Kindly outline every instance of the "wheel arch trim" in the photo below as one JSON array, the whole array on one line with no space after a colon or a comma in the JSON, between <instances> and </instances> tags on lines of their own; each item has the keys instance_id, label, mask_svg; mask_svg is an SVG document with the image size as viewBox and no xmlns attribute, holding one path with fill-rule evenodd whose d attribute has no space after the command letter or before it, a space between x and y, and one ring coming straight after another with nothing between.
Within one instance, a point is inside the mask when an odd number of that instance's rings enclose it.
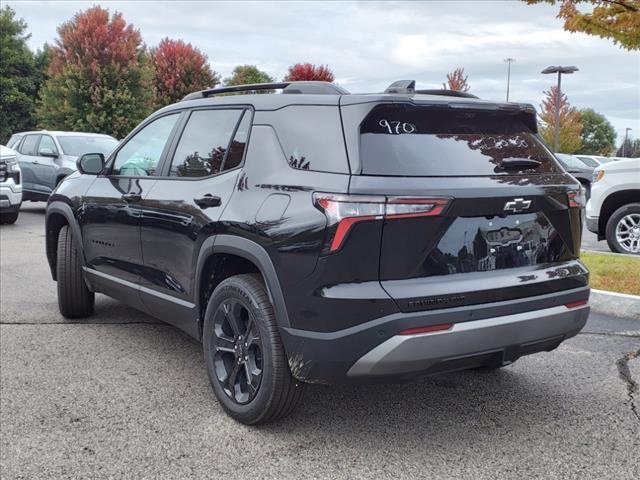
<instances>
[{"instance_id":1,"label":"wheel arch trim","mask_svg":"<svg viewBox=\"0 0 640 480\"><path fill-rule=\"evenodd\" d=\"M274 308L277 323L279 327L291 327L282 290L274 265L265 249L258 244L243 237L222 234L206 238L200 249L197 261L195 299L198 307L195 311L200 311L200 304L199 292L202 287L201 280L204 267L208 258L215 254L231 254L245 259L256 265L263 277L269 298Z\"/></svg>"},{"instance_id":2,"label":"wheel arch trim","mask_svg":"<svg viewBox=\"0 0 640 480\"><path fill-rule=\"evenodd\" d=\"M52 278L56 281L56 273L55 254L54 250L56 246L51 244L50 236L52 233L50 226L51 219L56 215L63 216L66 220L67 224L70 228L73 237L80 254L80 259L82 267L86 266L86 261L84 252L80 227L70 206L62 201L52 201L47 207L45 221L46 243L46 252L47 258L51 272Z\"/></svg>"}]
</instances>

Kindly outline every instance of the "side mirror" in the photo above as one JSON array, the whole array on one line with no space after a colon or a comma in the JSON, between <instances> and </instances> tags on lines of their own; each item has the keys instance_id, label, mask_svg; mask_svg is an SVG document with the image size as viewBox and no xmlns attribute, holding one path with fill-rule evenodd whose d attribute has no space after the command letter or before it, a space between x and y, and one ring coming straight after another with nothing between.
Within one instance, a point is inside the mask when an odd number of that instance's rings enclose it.
<instances>
[{"instance_id":1,"label":"side mirror","mask_svg":"<svg viewBox=\"0 0 640 480\"><path fill-rule=\"evenodd\" d=\"M77 160L76 165L78 170L81 174L96 175L100 174L104 170L105 159L103 153L88 153L83 155Z\"/></svg>"},{"instance_id":2,"label":"side mirror","mask_svg":"<svg viewBox=\"0 0 640 480\"><path fill-rule=\"evenodd\" d=\"M45 147L41 149L40 149L38 153L38 155L43 157L58 158L59 155L54 151L50 148Z\"/></svg>"}]
</instances>

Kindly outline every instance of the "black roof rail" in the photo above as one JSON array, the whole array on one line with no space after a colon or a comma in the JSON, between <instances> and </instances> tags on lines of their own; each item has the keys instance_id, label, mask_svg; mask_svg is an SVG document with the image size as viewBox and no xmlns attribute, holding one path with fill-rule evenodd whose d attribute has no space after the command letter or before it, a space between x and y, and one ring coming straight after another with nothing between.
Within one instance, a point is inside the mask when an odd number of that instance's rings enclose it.
<instances>
[{"instance_id":1,"label":"black roof rail","mask_svg":"<svg viewBox=\"0 0 640 480\"><path fill-rule=\"evenodd\" d=\"M465 92L443 89L428 89L424 90L416 90L415 93L419 94L438 95L456 97L471 98L479 99L480 98L475 95Z\"/></svg>"},{"instance_id":2,"label":"black roof rail","mask_svg":"<svg viewBox=\"0 0 640 480\"><path fill-rule=\"evenodd\" d=\"M191 93L185 96L182 101L198 99L228 93L249 92L265 90L281 90L286 94L332 94L337 95L350 94L347 90L339 86L329 82L313 81L296 81L290 82L263 83L228 86L203 90Z\"/></svg>"}]
</instances>

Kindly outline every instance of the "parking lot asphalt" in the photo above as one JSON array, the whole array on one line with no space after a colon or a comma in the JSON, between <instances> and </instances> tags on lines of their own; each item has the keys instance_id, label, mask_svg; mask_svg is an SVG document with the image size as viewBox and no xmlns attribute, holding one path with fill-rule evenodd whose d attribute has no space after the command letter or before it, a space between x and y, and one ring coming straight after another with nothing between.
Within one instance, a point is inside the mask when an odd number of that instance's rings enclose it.
<instances>
[{"instance_id":1,"label":"parking lot asphalt","mask_svg":"<svg viewBox=\"0 0 640 480\"><path fill-rule=\"evenodd\" d=\"M585 227L583 230L583 235L581 247L584 251L585 250L600 252L604 252L611 253L606 240L598 241L596 234L589 231Z\"/></svg>"},{"instance_id":2,"label":"parking lot asphalt","mask_svg":"<svg viewBox=\"0 0 640 480\"><path fill-rule=\"evenodd\" d=\"M307 386L301 405L290 418L264 427L244 427L225 415L215 400L204 369L200 345L176 329L100 295L96 299L96 315L85 322L67 322L58 313L55 288L44 257L44 204L27 204L15 225L0 227L0 478L337 478L593 478L640 479L640 321L592 315L584 331L552 352L529 356L496 372L470 371L432 377L411 384L329 387Z\"/></svg>"}]
</instances>

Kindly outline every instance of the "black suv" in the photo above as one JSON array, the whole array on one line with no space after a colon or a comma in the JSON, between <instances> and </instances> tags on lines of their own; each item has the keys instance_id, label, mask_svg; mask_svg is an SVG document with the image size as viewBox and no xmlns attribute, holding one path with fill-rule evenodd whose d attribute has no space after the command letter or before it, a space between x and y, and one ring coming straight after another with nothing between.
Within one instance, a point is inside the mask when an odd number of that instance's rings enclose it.
<instances>
[{"instance_id":1,"label":"black suv","mask_svg":"<svg viewBox=\"0 0 640 480\"><path fill-rule=\"evenodd\" d=\"M351 94L334 85L315 81L238 86L196 92L150 116L105 159L99 154L87 154L78 161L78 171L68 177L50 197L46 216L47 258L57 284L60 312L69 319L92 315L95 291L104 293L174 325L202 342L207 369L217 398L230 416L250 425L286 416L300 399L303 382L319 384L359 381L402 381L434 373L479 367L497 368L533 352L550 351L582 329L588 315L588 272L579 259L584 197L579 184L560 167L536 134L536 112L530 105L482 101L471 95L445 91L415 91L413 81L394 82L383 94Z\"/></svg>"}]
</instances>

